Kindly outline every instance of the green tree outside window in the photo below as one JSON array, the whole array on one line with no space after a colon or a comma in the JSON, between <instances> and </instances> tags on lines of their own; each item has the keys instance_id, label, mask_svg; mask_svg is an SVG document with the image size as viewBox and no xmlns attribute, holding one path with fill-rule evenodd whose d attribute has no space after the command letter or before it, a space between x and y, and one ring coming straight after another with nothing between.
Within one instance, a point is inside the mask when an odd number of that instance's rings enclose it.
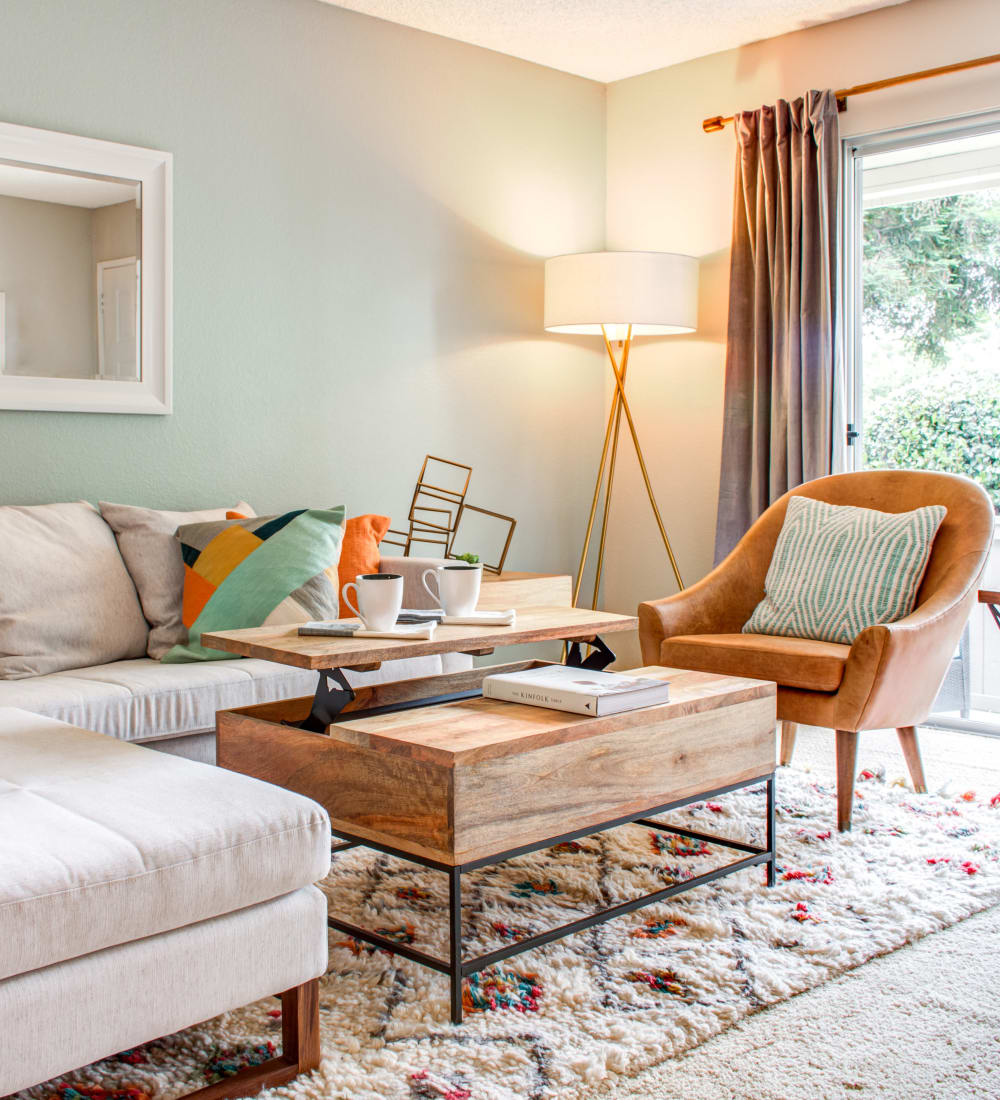
<instances>
[{"instance_id":1,"label":"green tree outside window","mask_svg":"<svg viewBox=\"0 0 1000 1100\"><path fill-rule=\"evenodd\" d=\"M865 462L869 467L924 468L967 474L984 485L1000 512L1000 207L1000 188L875 208L864 214L863 295L865 398L864 435Z\"/></svg>"}]
</instances>

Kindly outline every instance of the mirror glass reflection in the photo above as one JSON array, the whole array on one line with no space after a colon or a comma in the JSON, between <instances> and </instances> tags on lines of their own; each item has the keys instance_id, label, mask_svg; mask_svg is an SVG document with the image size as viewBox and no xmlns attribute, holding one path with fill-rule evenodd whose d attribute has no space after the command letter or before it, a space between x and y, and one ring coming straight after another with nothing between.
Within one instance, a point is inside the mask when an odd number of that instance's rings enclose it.
<instances>
[{"instance_id":1,"label":"mirror glass reflection","mask_svg":"<svg viewBox=\"0 0 1000 1100\"><path fill-rule=\"evenodd\" d=\"M84 175L0 161L0 373L15 376L140 381L139 335L141 190L138 182Z\"/></svg>"}]
</instances>

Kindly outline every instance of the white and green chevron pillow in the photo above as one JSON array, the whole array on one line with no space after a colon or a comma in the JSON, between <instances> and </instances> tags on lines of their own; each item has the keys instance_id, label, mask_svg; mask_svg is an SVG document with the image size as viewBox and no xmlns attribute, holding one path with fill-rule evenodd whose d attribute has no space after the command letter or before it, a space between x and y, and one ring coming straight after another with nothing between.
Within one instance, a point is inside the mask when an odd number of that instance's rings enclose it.
<instances>
[{"instance_id":1,"label":"white and green chevron pillow","mask_svg":"<svg viewBox=\"0 0 1000 1100\"><path fill-rule=\"evenodd\" d=\"M862 507L834 505L804 496L791 497L765 580L765 595L743 628L743 632L805 638L849 644L867 627L900 619L912 610L937 530L947 511L944 506L929 506L902 513L888 513Z\"/></svg>"}]
</instances>

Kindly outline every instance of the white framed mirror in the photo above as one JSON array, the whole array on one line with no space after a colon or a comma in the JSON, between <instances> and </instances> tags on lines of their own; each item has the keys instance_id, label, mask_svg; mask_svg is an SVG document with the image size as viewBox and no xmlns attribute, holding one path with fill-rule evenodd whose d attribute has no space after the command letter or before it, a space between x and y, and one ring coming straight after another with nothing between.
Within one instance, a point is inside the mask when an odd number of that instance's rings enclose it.
<instances>
[{"instance_id":1,"label":"white framed mirror","mask_svg":"<svg viewBox=\"0 0 1000 1100\"><path fill-rule=\"evenodd\" d=\"M172 157L170 153L20 126L0 123L0 409L165 415L171 412L172 254Z\"/></svg>"}]
</instances>

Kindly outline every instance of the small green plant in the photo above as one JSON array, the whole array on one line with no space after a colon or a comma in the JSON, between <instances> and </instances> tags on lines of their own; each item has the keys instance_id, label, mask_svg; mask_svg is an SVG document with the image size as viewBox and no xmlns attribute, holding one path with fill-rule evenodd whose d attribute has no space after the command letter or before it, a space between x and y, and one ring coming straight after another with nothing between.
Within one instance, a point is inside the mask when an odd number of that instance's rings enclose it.
<instances>
[{"instance_id":1,"label":"small green plant","mask_svg":"<svg viewBox=\"0 0 1000 1100\"><path fill-rule=\"evenodd\" d=\"M456 555L456 560L466 562L470 564L478 564L480 561L479 555L468 552L457 556Z\"/></svg>"}]
</instances>

